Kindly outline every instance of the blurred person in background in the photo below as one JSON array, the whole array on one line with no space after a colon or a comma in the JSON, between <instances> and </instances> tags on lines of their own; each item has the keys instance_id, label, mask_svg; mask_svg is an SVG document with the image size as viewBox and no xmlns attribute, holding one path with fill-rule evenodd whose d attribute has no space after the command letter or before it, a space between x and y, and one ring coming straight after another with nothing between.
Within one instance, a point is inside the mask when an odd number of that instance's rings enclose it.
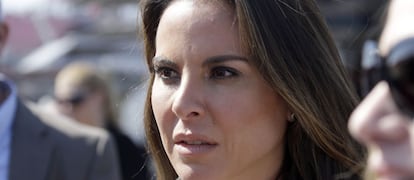
<instances>
[{"instance_id":1,"label":"blurred person in background","mask_svg":"<svg viewBox=\"0 0 414 180\"><path fill-rule=\"evenodd\" d=\"M369 149L369 156L367 162L367 179L395 180L410 180L414 179L414 75L414 0L394 0L389 2L390 3L384 29L381 34L378 44L374 42L367 43L364 52L364 65L368 68L368 72L365 83L371 83L374 87L352 114L349 123L349 129L352 135Z\"/></svg>"},{"instance_id":2,"label":"blurred person in background","mask_svg":"<svg viewBox=\"0 0 414 180\"><path fill-rule=\"evenodd\" d=\"M116 155L116 149L109 134L97 128L90 127L83 125L65 117L53 113L47 114L34 106L29 106L31 110L18 98L18 90L13 81L0 71L0 180L58 180L68 179L107 180L118 180L120 177L118 158ZM4 47L9 33L9 29L7 24L0 18L0 50Z\"/></svg>"},{"instance_id":3,"label":"blurred person in background","mask_svg":"<svg viewBox=\"0 0 414 180\"><path fill-rule=\"evenodd\" d=\"M116 108L116 99L110 84L109 76L100 71L91 64L86 62L77 61L66 66L56 75L54 93L58 111L82 123L93 126L106 129L114 138L117 145L123 180L137 180L148 179L146 151L144 146L139 146L131 141L118 127L118 118Z\"/></svg>"}]
</instances>

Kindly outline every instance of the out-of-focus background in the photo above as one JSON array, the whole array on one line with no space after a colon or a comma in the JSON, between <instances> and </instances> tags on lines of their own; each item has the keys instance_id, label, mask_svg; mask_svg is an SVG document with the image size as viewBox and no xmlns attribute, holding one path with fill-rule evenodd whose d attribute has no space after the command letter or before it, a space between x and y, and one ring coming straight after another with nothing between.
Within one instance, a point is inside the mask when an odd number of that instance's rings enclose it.
<instances>
[{"instance_id":1,"label":"out-of-focus background","mask_svg":"<svg viewBox=\"0 0 414 180\"><path fill-rule=\"evenodd\" d=\"M74 61L88 61L96 65L99 69L108 73L112 76L111 81L119 100L117 104L120 116L120 128L135 141L143 141L143 135L141 121L145 92L141 82L145 81L146 69L143 59L142 46L137 37L138 3L134 0L2 0L3 17L10 27L9 39L0 59L0 71L9 73L16 80L20 94L24 99L36 102L41 105L46 104L53 98L53 83L56 73L67 64Z\"/></svg>"},{"instance_id":2,"label":"out-of-focus background","mask_svg":"<svg viewBox=\"0 0 414 180\"><path fill-rule=\"evenodd\" d=\"M88 61L95 64L98 68L112 75L112 85L115 89L119 100L117 106L120 113L120 128L137 143L143 143L142 116L145 93L145 83L147 71L145 66L142 45L137 35L137 30L139 19L139 11L138 0L2 0L3 6L3 17L10 27L10 37L0 59L0 71L9 73L18 84L19 92L23 98L37 103L41 105L46 104L52 100L53 92L53 81L57 72L68 63L75 61ZM378 35L382 9L386 0L318 0L322 12L326 19L335 39L345 65L358 88L357 80L360 73L360 50L364 41L368 38L374 38Z\"/></svg>"}]
</instances>

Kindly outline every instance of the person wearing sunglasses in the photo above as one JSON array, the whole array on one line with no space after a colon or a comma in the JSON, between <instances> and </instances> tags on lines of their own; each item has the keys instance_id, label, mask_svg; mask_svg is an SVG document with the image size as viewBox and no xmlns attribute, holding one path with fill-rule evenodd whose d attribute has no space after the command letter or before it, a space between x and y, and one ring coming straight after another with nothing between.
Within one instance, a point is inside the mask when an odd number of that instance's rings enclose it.
<instances>
[{"instance_id":1,"label":"person wearing sunglasses","mask_svg":"<svg viewBox=\"0 0 414 180\"><path fill-rule=\"evenodd\" d=\"M116 110L116 96L110 85L110 78L103 72L96 68L92 64L82 61L76 61L67 65L59 71L55 79L54 93L58 111L63 114L68 116L82 123L92 126L105 129L114 137L118 151L118 155L120 163L123 180L139 180L150 179L150 175L149 168L145 165L147 160L145 148L143 144L134 144L129 137L124 134L118 127L118 116Z\"/></svg>"},{"instance_id":2,"label":"person wearing sunglasses","mask_svg":"<svg viewBox=\"0 0 414 180\"><path fill-rule=\"evenodd\" d=\"M19 97L18 86L16 82L12 80L12 68L6 70L0 69L0 180L101 180L120 180L120 175L114 142L108 133L99 129L86 126L64 117L57 114L47 113L38 106L30 104ZM1 17L1 0L0 2L0 52L3 48L9 35L9 28L7 24Z\"/></svg>"},{"instance_id":3,"label":"person wearing sunglasses","mask_svg":"<svg viewBox=\"0 0 414 180\"><path fill-rule=\"evenodd\" d=\"M352 114L349 121L349 130L353 136L368 148L367 171L367 179L386 179L409 180L414 179L414 66L414 1L410 0L394 0L390 2L386 23L380 38L378 45L373 41L368 41L365 45L362 65L367 72L364 77L364 83L365 91L372 89L361 103Z\"/></svg>"},{"instance_id":4,"label":"person wearing sunglasses","mask_svg":"<svg viewBox=\"0 0 414 180\"><path fill-rule=\"evenodd\" d=\"M58 73L55 79L54 96L58 112L73 118L81 123L97 127L103 127L106 120L114 120L114 110L112 107L112 100L109 91L109 89L102 77L91 68L89 64L79 63L74 63L66 66Z\"/></svg>"}]
</instances>

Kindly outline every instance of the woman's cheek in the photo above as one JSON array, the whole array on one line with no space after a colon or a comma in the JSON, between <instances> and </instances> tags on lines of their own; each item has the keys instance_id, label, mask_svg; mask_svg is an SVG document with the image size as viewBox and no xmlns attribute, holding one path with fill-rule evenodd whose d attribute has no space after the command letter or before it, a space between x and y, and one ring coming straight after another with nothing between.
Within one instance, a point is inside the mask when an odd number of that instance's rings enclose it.
<instances>
[{"instance_id":1,"label":"woman's cheek","mask_svg":"<svg viewBox=\"0 0 414 180\"><path fill-rule=\"evenodd\" d=\"M164 86L159 82L155 81L153 86L152 89L151 99L154 116L159 130L162 137L170 133L167 131L172 131L172 128L170 124L173 124L173 119L174 121L175 117L171 109L171 107L170 100L173 93L173 89Z\"/></svg>"}]
</instances>

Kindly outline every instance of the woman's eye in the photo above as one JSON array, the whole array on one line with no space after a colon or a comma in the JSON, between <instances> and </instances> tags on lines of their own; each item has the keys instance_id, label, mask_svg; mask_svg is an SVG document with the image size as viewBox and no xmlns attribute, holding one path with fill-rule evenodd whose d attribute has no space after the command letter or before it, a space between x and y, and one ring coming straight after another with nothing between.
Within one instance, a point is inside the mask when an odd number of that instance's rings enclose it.
<instances>
[{"instance_id":1,"label":"woman's eye","mask_svg":"<svg viewBox=\"0 0 414 180\"><path fill-rule=\"evenodd\" d=\"M213 68L211 71L210 77L214 79L221 79L234 77L238 75L238 72L232 68L226 67L215 67L217 68Z\"/></svg>"},{"instance_id":2,"label":"woman's eye","mask_svg":"<svg viewBox=\"0 0 414 180\"><path fill-rule=\"evenodd\" d=\"M156 75L160 77L162 79L166 80L177 79L179 78L179 74L174 70L172 68L166 67L158 67L154 68Z\"/></svg>"}]
</instances>

